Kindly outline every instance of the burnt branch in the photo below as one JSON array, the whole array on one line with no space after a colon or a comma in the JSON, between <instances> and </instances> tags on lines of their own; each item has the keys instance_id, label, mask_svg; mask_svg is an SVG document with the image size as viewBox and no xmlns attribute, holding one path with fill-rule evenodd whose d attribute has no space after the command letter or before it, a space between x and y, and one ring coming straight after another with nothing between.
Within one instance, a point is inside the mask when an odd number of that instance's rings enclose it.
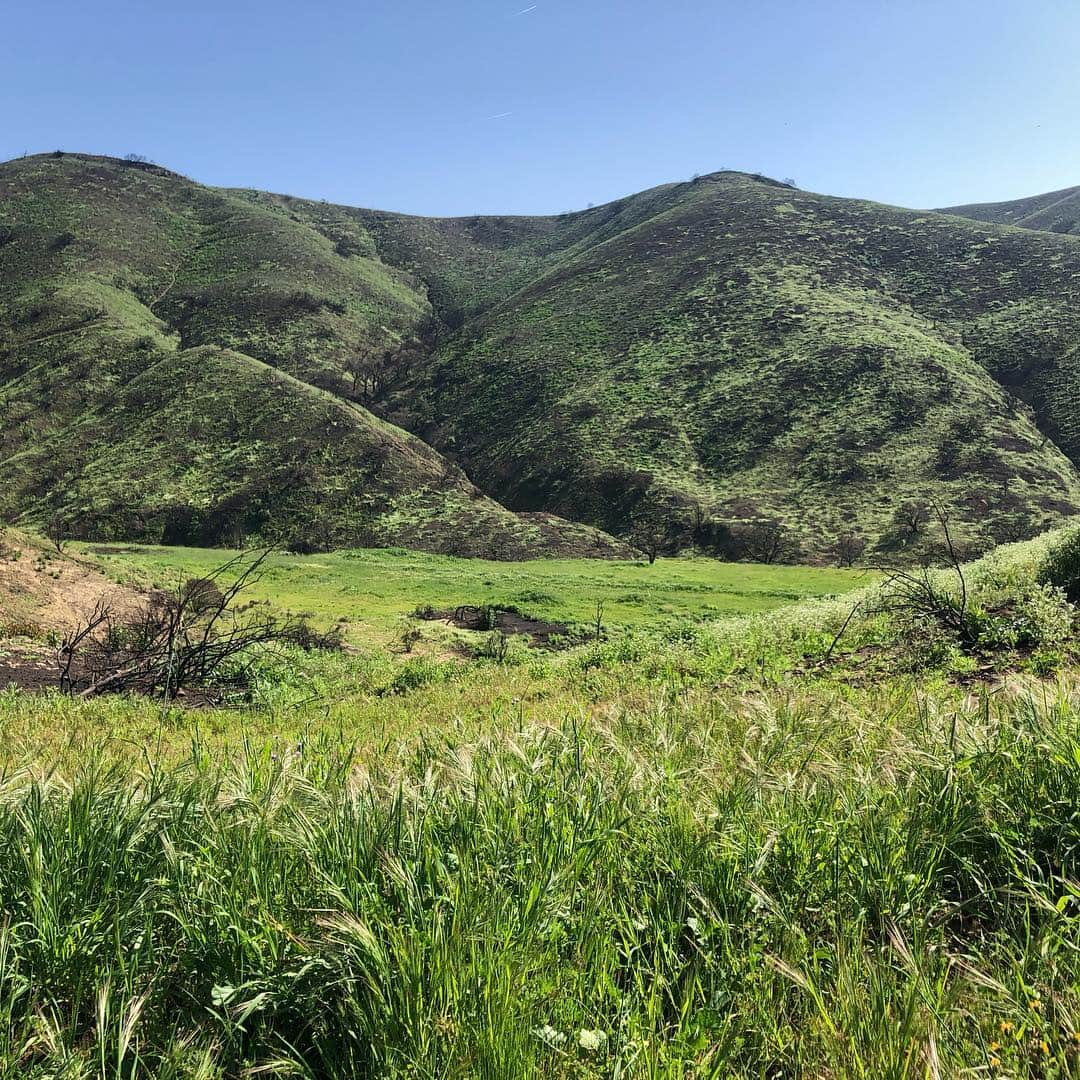
<instances>
[{"instance_id":1,"label":"burnt branch","mask_svg":"<svg viewBox=\"0 0 1080 1080\"><path fill-rule=\"evenodd\" d=\"M324 641L300 620L280 617L238 602L244 592L260 580L270 550L251 556L240 553L202 578L185 581L171 590L152 593L140 610L118 619L103 602L65 640L58 653L61 690L85 698L109 692L134 691L171 700L187 688L245 684L248 674L242 662L261 646Z\"/></svg>"},{"instance_id":2,"label":"burnt branch","mask_svg":"<svg viewBox=\"0 0 1080 1080\"><path fill-rule=\"evenodd\" d=\"M942 504L934 502L933 512L944 534L947 577L929 566L914 569L894 566L876 566L885 576L879 610L906 615L912 619L929 621L952 633L967 647L975 646L978 639L978 626L971 617L967 579L949 527L948 516ZM955 578L955 587L949 587L948 576Z\"/></svg>"}]
</instances>

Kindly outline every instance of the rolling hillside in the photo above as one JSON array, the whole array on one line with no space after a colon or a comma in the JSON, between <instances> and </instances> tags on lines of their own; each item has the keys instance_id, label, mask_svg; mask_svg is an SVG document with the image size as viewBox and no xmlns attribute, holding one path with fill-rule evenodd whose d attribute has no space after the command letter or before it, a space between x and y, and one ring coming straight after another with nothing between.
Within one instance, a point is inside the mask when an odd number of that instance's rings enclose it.
<instances>
[{"instance_id":1,"label":"rolling hillside","mask_svg":"<svg viewBox=\"0 0 1080 1080\"><path fill-rule=\"evenodd\" d=\"M483 294L486 307L440 341L433 357L385 399L390 416L462 462L476 481L512 507L546 509L620 530L652 507L689 526L702 514L722 524L782 519L807 553L821 553L836 534L859 529L875 544L891 548L911 543L911 528L896 517L898 505L941 497L975 545L1025 534L1077 509L1080 438L1073 419L1079 391L1073 349L1080 248L1069 238L1040 237L862 202L812 195L746 175L725 173L663 188L577 215L542 223L383 221L387 257L422 274L442 266L431 295L460 319L459 295ZM524 285L521 263L536 267Z\"/></svg>"},{"instance_id":2,"label":"rolling hillside","mask_svg":"<svg viewBox=\"0 0 1080 1080\"><path fill-rule=\"evenodd\" d=\"M329 239L241 197L210 191L162 169L66 154L22 160L0 167L0 513L40 523L58 514L75 535L205 543L252 535L300 549L391 543L453 553L505 557L563 553L611 554L622 550L609 537L541 514L523 519L482 495L459 470L424 443L338 393L353 378L344 372L356 356L410 346L432 316L422 289L406 275L348 246L348 238Z\"/></svg>"},{"instance_id":3,"label":"rolling hillside","mask_svg":"<svg viewBox=\"0 0 1080 1080\"><path fill-rule=\"evenodd\" d=\"M660 532L669 548L692 542L728 555L754 555L754 530L783 528L768 557L827 559L841 535L884 551L918 548L923 504L936 497L949 509L958 537L974 548L1033 534L1080 510L1080 369L1076 357L1080 241L799 191L761 177L721 172L561 217L426 219L249 191L207 189L161 168L79 155L44 155L0 165L0 513L33 521L59 513L84 535L209 544L246 533L314 547L394 543L472 555L611 554L621 550L604 533Z\"/></svg>"},{"instance_id":4,"label":"rolling hillside","mask_svg":"<svg viewBox=\"0 0 1080 1080\"><path fill-rule=\"evenodd\" d=\"M1072 187L1023 199L992 203L963 205L944 209L939 212L981 221L1012 225L1029 229L1067 234L1080 234L1080 187Z\"/></svg>"}]
</instances>

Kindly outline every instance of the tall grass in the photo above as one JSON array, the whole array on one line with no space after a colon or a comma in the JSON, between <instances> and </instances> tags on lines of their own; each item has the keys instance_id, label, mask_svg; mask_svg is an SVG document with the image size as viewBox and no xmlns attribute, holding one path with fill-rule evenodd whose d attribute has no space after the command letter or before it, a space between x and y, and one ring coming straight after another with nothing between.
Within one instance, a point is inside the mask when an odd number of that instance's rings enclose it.
<instances>
[{"instance_id":1,"label":"tall grass","mask_svg":"<svg viewBox=\"0 0 1080 1080\"><path fill-rule=\"evenodd\" d=\"M551 726L513 717L483 738L437 737L401 758L295 745L285 754L253 747L229 762L198 748L185 763L139 768L90 758L69 778L10 773L0 785L0 1058L5 1076L593 1077L1079 1075L1080 961L1077 956L1080 712L1068 695L985 698L958 709L899 686L883 689L872 709L841 694L758 690L739 703L661 693L609 717Z\"/></svg>"}]
</instances>

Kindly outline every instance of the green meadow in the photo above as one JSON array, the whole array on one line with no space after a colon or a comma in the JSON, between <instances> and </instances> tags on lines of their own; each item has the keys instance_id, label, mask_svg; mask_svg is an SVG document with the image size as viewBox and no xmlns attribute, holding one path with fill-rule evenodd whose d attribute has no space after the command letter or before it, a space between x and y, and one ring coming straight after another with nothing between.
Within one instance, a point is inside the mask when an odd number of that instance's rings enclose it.
<instances>
[{"instance_id":1,"label":"green meadow","mask_svg":"<svg viewBox=\"0 0 1080 1080\"><path fill-rule=\"evenodd\" d=\"M257 596L330 625L349 615L346 652L276 651L255 657L246 696L209 709L121 694L90 699L0 691L0 1077L225 1080L238 1077L566 1080L797 1077L1080 1077L1080 698L1075 675L1080 535L1064 533L1000 550L961 571L929 574L931 606L912 606L898 585L849 573L697 562L497 564L380 552L275 558ZM507 601L586 627L599 597L606 603L603 635L557 649L405 650L395 641L402 614L419 605ZM114 579L161 585L206 573L228 552L143 548L97 555Z\"/></svg>"},{"instance_id":2,"label":"green meadow","mask_svg":"<svg viewBox=\"0 0 1080 1080\"><path fill-rule=\"evenodd\" d=\"M839 594L864 586L872 579L868 571L721 562L710 558L660 558L651 566L642 561L584 559L505 562L455 558L393 548L334 552L320 555L273 554L250 596L292 613L307 613L319 625L343 624L350 640L360 643L386 643L399 633L404 619L416 609L452 610L462 605L511 607L531 617L567 625L578 630L595 625L597 603L603 604L602 623L611 630L695 618L761 612L804 599ZM81 544L72 547L99 562L114 580L140 585L168 586L180 579L204 576L237 554L217 549Z\"/></svg>"}]
</instances>

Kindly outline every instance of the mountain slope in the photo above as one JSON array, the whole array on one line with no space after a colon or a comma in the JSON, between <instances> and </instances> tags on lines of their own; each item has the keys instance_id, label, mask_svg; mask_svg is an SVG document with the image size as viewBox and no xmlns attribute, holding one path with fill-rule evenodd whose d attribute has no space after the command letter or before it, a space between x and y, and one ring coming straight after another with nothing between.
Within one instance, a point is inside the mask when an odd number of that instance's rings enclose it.
<instances>
[{"instance_id":1,"label":"mountain slope","mask_svg":"<svg viewBox=\"0 0 1080 1080\"><path fill-rule=\"evenodd\" d=\"M978 544L1022 534L1077 511L1080 444L1070 404L1078 379L1071 345L1080 254L1076 244L872 204L813 195L740 174L723 173L646 193L554 224L494 253L491 262L506 264L528 249L536 272L523 287L520 278L440 344L433 357L385 399L388 414L461 462L475 480L513 508L541 507L618 530L641 514L660 512L689 526L703 515L731 525L763 518L787 521L807 553L821 553L844 530L857 529L886 549L912 539L895 512L903 502L939 497L965 539ZM425 245L417 255L381 248L400 265L423 265ZM461 243L474 226L440 222ZM452 264L476 281L476 256ZM398 230L420 233L408 220Z\"/></svg>"},{"instance_id":2,"label":"mountain slope","mask_svg":"<svg viewBox=\"0 0 1080 1080\"><path fill-rule=\"evenodd\" d=\"M970 204L941 209L940 213L953 215L983 221L1063 234L1080 234L1080 187L1073 187L1018 200L980 204Z\"/></svg>"},{"instance_id":3,"label":"mountain slope","mask_svg":"<svg viewBox=\"0 0 1080 1080\"><path fill-rule=\"evenodd\" d=\"M206 189L165 170L76 155L29 158L0 168L0 511L40 520L58 508L92 534L207 542L249 532L319 545L379 542L497 555L617 550L597 531L663 530L670 545L691 541L738 553L764 521L787 526L786 554L822 559L842 534L857 533L881 551L917 546L921 524L909 505L940 499L959 538L975 546L1032 534L1080 510L1078 240L809 193L758 177L722 172L560 217L427 219L256 192Z\"/></svg>"},{"instance_id":4,"label":"mountain slope","mask_svg":"<svg viewBox=\"0 0 1080 1080\"><path fill-rule=\"evenodd\" d=\"M425 444L335 393L350 385L346 369L357 356L397 350L423 332L432 315L425 295L408 276L367 255L359 232L332 240L243 198L207 190L167 171L69 155L9 162L0 175L0 512L39 521L58 512L74 531L89 535L212 543L252 533L296 547L393 542L449 552L506 557L565 552L611 554L618 547L594 531L546 517L520 518L483 496L460 471Z\"/></svg>"}]
</instances>

